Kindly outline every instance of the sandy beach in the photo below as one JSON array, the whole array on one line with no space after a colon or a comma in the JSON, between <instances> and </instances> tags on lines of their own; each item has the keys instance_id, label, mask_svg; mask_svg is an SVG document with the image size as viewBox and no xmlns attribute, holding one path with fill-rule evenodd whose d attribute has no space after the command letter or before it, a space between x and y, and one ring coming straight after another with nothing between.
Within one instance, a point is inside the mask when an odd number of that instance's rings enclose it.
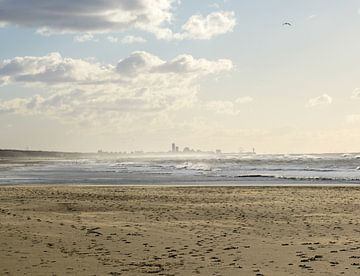
<instances>
[{"instance_id":1,"label":"sandy beach","mask_svg":"<svg viewBox=\"0 0 360 276\"><path fill-rule=\"evenodd\" d=\"M236 187L125 187L54 186L9 186L0 188L0 275L7 275L259 275L360 275L360 189L352 187L342 188L259 187L255 188Z\"/></svg>"}]
</instances>

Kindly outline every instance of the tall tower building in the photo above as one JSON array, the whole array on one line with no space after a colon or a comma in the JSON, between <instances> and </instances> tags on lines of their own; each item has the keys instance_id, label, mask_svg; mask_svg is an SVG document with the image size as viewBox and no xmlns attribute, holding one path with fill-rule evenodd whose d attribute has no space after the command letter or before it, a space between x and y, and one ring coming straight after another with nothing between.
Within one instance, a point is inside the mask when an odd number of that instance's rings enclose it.
<instances>
[{"instance_id":1,"label":"tall tower building","mask_svg":"<svg viewBox=\"0 0 360 276\"><path fill-rule=\"evenodd\" d=\"M176 152L176 147L175 143L172 143L172 152Z\"/></svg>"}]
</instances>

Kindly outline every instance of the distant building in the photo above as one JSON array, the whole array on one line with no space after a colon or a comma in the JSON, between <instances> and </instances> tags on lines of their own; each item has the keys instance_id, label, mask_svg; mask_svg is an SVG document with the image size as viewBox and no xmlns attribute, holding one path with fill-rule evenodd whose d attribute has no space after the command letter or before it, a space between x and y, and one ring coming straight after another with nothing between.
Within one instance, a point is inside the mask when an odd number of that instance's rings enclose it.
<instances>
[{"instance_id":1,"label":"distant building","mask_svg":"<svg viewBox=\"0 0 360 276\"><path fill-rule=\"evenodd\" d=\"M223 152L219 149L216 149L216 154L221 154Z\"/></svg>"},{"instance_id":2,"label":"distant building","mask_svg":"<svg viewBox=\"0 0 360 276\"><path fill-rule=\"evenodd\" d=\"M177 145L175 148L176 153L177 152L179 152L179 147Z\"/></svg>"},{"instance_id":3,"label":"distant building","mask_svg":"<svg viewBox=\"0 0 360 276\"><path fill-rule=\"evenodd\" d=\"M172 152L176 152L176 144L174 143L172 143Z\"/></svg>"},{"instance_id":4,"label":"distant building","mask_svg":"<svg viewBox=\"0 0 360 276\"><path fill-rule=\"evenodd\" d=\"M183 150L183 152L187 153L191 151L189 147L185 147Z\"/></svg>"}]
</instances>

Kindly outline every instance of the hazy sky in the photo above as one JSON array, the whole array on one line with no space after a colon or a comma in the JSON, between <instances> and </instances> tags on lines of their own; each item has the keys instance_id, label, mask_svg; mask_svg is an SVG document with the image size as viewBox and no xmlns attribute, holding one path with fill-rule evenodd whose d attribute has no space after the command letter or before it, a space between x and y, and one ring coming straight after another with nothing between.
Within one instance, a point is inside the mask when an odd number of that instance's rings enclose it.
<instances>
[{"instance_id":1,"label":"hazy sky","mask_svg":"<svg viewBox=\"0 0 360 276\"><path fill-rule=\"evenodd\" d=\"M259 152L335 152L360 151L360 2L353 0L305 0L299 1L277 0L211 0L192 1L152 0L0 0L0 148L8 148L80 151L95 151L99 149L116 151L133 150L169 150L171 141L183 146L208 150L220 148L224 151L236 151L253 147ZM282 25L289 21L293 26Z\"/></svg>"}]
</instances>

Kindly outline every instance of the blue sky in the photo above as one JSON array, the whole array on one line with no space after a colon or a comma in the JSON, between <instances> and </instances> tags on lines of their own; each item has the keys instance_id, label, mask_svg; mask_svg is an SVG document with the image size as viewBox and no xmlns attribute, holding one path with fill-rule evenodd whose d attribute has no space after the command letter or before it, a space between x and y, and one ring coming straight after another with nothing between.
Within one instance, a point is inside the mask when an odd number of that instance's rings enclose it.
<instances>
[{"instance_id":1,"label":"blue sky","mask_svg":"<svg viewBox=\"0 0 360 276\"><path fill-rule=\"evenodd\" d=\"M331 152L360 151L360 108L359 53L360 5L358 1L341 1L205 1L135 0L79 1L76 6L70 1L19 1L2 0L0 4L0 114L1 131L0 147L92 151L101 148L105 150L167 150L172 140L183 146L206 149L221 148L226 151L236 151L240 148L256 147L259 152ZM88 12L97 16L81 18ZM283 26L283 22L291 22L292 26Z\"/></svg>"}]
</instances>

